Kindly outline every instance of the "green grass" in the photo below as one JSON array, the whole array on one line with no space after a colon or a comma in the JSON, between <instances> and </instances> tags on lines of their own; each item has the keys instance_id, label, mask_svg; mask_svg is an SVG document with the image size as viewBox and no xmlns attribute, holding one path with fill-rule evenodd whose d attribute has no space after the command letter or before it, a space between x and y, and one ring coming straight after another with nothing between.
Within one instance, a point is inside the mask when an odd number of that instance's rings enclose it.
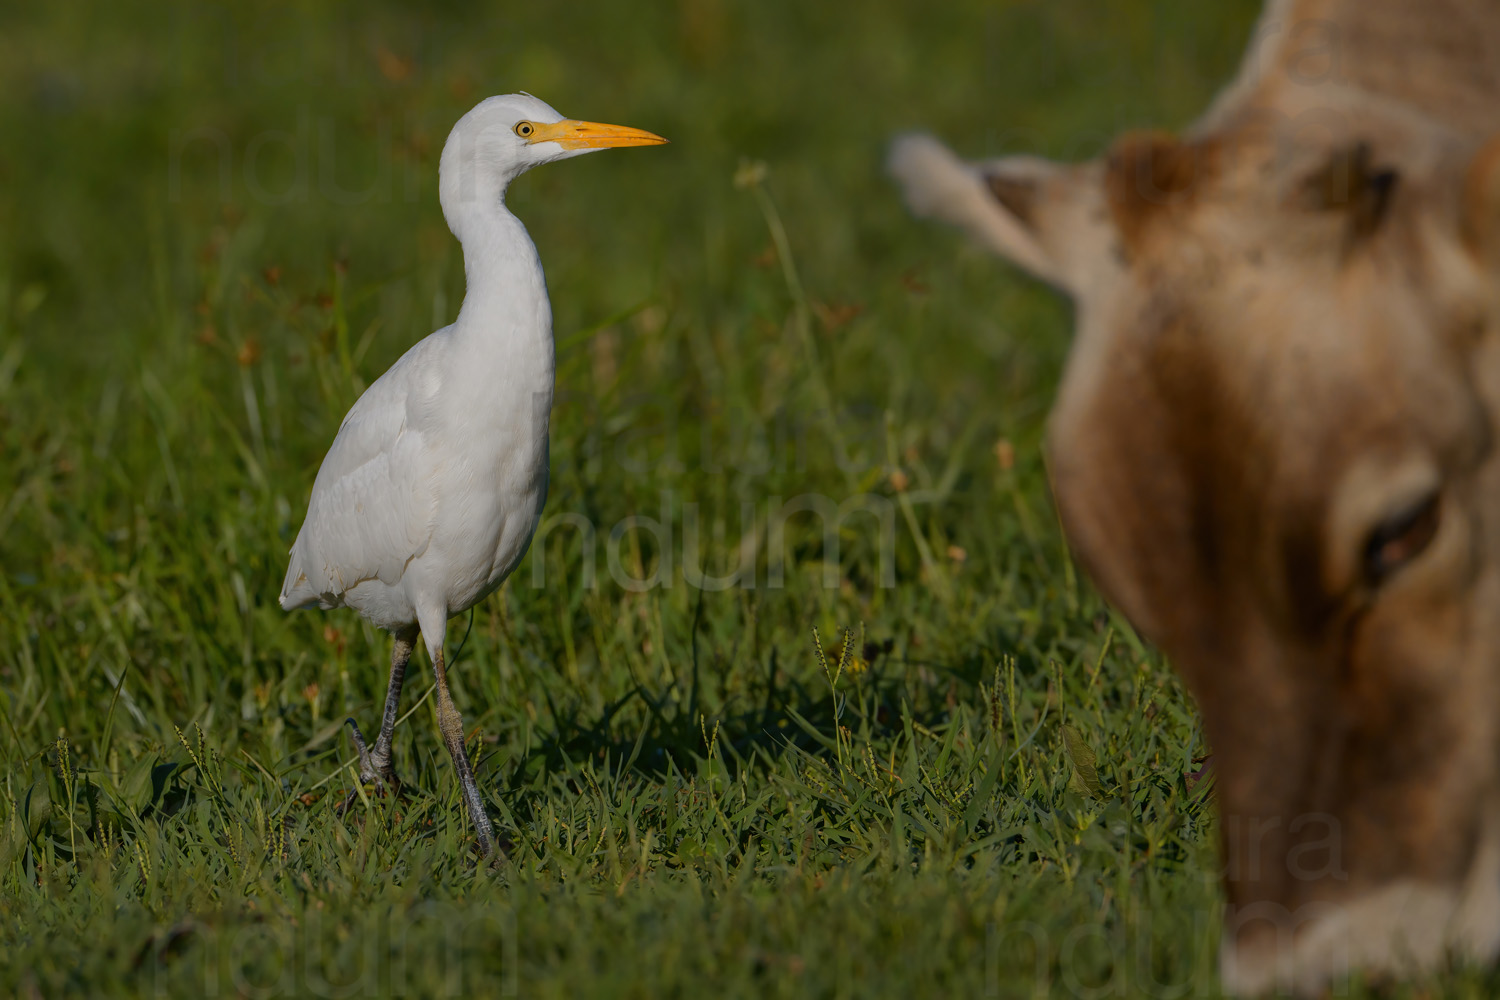
<instances>
[{"instance_id":1,"label":"green grass","mask_svg":"<svg viewBox=\"0 0 1500 1000\"><path fill-rule=\"evenodd\" d=\"M218 14L183 5L42 5L0 12L0 791L0 990L27 995L1015 996L1196 995L1213 991L1219 891L1211 804L1182 781L1201 744L1194 707L1164 662L1107 609L1073 567L1047 498L1040 434L1069 342L1066 304L949 234L907 219L880 165L894 131L922 124L973 156L1025 149L1093 156L1120 127L1185 124L1234 68L1255 3L829 5L688 0L673 4L514 5L479 16L456 4L420 16L369 3L320 14ZM481 605L450 675L509 862L477 872L451 768L433 725L426 669L409 682L396 759L411 796L333 811L353 777L343 717L376 722L389 642L349 612L283 614L274 600L317 465L349 403L411 343L451 317L462 295L462 260L436 206L436 157L451 122L483 95L526 88L573 115L646 127L675 141L539 170L512 189L548 270L560 350L545 531L504 590ZM827 536L812 513L792 515L777 546L768 537L789 504L811 496L858 509ZM1475 980L1450 977L1439 988L1483 992ZM698 568L739 583L698 587Z\"/></svg>"}]
</instances>

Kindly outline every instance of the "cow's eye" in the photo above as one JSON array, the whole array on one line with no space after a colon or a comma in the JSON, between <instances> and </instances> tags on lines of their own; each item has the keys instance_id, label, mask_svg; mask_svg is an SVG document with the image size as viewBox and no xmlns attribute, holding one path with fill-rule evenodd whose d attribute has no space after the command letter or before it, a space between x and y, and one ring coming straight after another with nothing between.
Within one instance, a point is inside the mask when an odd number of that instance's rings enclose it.
<instances>
[{"instance_id":1,"label":"cow's eye","mask_svg":"<svg viewBox=\"0 0 1500 1000\"><path fill-rule=\"evenodd\" d=\"M1364 567L1367 580L1371 585L1379 585L1422 553L1428 546L1436 534L1440 519L1440 493L1434 492L1414 503L1401 509L1377 525L1368 538L1364 552Z\"/></svg>"}]
</instances>

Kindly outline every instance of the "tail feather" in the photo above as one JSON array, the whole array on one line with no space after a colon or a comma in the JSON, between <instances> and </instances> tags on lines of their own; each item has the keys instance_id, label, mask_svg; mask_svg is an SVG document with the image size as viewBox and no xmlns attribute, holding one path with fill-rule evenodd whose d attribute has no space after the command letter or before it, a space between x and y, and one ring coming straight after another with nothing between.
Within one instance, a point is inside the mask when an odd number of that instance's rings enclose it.
<instances>
[{"instance_id":1,"label":"tail feather","mask_svg":"<svg viewBox=\"0 0 1500 1000\"><path fill-rule=\"evenodd\" d=\"M290 554L289 565L279 599L280 606L285 610L290 611L315 606L321 603L321 597L311 585L301 567L295 547Z\"/></svg>"}]
</instances>

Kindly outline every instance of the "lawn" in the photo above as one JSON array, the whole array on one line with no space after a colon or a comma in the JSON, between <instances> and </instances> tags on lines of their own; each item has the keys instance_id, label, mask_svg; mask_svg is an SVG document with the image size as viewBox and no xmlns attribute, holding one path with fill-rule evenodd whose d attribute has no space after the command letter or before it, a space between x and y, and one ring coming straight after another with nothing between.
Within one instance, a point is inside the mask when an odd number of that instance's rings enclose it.
<instances>
[{"instance_id":1,"label":"lawn","mask_svg":"<svg viewBox=\"0 0 1500 1000\"><path fill-rule=\"evenodd\" d=\"M1165 662L1106 607L1072 563L1048 498L1041 433L1070 339L1068 304L946 231L909 219L881 168L887 138L920 125L974 157L1026 150L1073 158L1096 155L1118 129L1186 124L1233 71L1258 4L1027 2L832 5L684 0L643 5L358 5L234 12L187 4L19 5L0 11L0 990L13 995L324 996L1192 996L1214 992L1219 896L1212 796L1186 779L1205 750L1192 702ZM462 258L437 209L436 159L451 123L483 96L522 88L575 116L641 126L674 144L595 156L528 174L508 198L536 239L549 278L559 356L550 499L532 552L503 589L450 627L450 674L506 860L478 866L422 667L410 673L395 761L410 794L334 809L355 778L345 716L376 724L390 642L349 611L282 613L275 599L318 464L349 404L414 341L452 318L463 295ZM1451 976L1439 988L1485 993L1483 981Z\"/></svg>"}]
</instances>

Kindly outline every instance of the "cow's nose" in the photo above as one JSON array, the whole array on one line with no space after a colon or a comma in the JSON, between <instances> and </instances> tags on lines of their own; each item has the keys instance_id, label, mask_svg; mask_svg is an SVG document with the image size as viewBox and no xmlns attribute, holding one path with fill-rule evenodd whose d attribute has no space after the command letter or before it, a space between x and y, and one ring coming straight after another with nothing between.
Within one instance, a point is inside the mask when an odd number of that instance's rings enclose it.
<instances>
[{"instance_id":1,"label":"cow's nose","mask_svg":"<svg viewBox=\"0 0 1500 1000\"><path fill-rule=\"evenodd\" d=\"M1333 930L1341 914L1329 904L1306 904L1294 910L1275 902L1264 900L1227 908L1220 958L1221 985L1228 995L1255 996L1273 991L1286 991L1301 995L1315 994L1349 969L1348 952L1325 947L1310 953L1307 946L1312 937L1337 937Z\"/></svg>"},{"instance_id":2,"label":"cow's nose","mask_svg":"<svg viewBox=\"0 0 1500 1000\"><path fill-rule=\"evenodd\" d=\"M1500 952L1500 849L1482 850L1464 882L1446 884L1406 879L1343 900L1306 903L1292 910L1278 903L1262 901L1227 907L1220 957L1221 984L1226 994L1252 996L1280 990L1305 997L1348 988L1354 974L1373 981L1437 967L1449 957L1464 961L1489 962Z\"/></svg>"}]
</instances>

